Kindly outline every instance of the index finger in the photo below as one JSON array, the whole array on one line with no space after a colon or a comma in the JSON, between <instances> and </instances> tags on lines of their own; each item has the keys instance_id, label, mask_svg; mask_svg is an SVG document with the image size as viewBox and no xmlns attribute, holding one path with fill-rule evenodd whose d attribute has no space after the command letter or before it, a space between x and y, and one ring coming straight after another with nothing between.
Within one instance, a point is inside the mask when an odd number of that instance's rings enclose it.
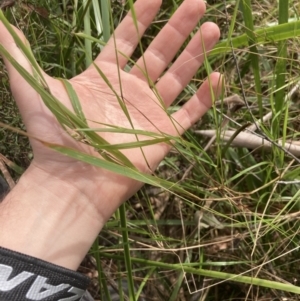
<instances>
[{"instance_id":1,"label":"index finger","mask_svg":"<svg viewBox=\"0 0 300 301\"><path fill-rule=\"evenodd\" d=\"M136 24L133 18L132 13L128 13L124 19L116 29L107 44L102 51L98 56L95 61L96 65L102 62L109 63L118 63L119 68L123 69L127 63L128 59L132 54L136 47L140 39L156 15L159 9L161 4L161 0L138 0L134 5L134 10L136 18Z\"/></svg>"}]
</instances>

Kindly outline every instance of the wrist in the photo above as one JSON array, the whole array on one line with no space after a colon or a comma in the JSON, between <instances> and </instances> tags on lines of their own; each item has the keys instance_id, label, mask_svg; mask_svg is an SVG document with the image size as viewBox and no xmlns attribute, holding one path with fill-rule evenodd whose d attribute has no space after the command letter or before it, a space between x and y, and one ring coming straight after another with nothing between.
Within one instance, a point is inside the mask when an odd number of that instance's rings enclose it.
<instances>
[{"instance_id":1,"label":"wrist","mask_svg":"<svg viewBox=\"0 0 300 301\"><path fill-rule=\"evenodd\" d=\"M32 165L31 165L22 177L14 189L8 195L0 205L0 246L7 248L32 256L72 269L76 269L90 247L105 222L89 201L89 197L78 183L73 184L65 180L59 175L54 176Z\"/></svg>"}]
</instances>

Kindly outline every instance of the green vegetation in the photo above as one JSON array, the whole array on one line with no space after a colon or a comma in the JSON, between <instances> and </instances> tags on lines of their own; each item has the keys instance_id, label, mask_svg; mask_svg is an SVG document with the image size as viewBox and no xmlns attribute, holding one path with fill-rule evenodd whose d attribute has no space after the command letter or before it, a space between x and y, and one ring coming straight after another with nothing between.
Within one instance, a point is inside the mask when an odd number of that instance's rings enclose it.
<instances>
[{"instance_id":1,"label":"green vegetation","mask_svg":"<svg viewBox=\"0 0 300 301\"><path fill-rule=\"evenodd\" d=\"M125 278L131 294L130 300L137 300L140 295L155 300L299 300L300 290L299 284L300 198L300 146L297 142L300 128L299 109L300 72L299 68L300 2L295 0L227 0L221 1L207 0L207 13L201 22L210 21L216 22L221 27L222 39L212 52L207 54L207 62L169 110L175 110L190 98L210 71L217 70L225 75L224 95L202 119L180 139L176 139L176 147L160 165L155 176L146 176L136 171L119 150L123 147L138 147L137 143L130 145L109 146L93 131L86 131L85 136L107 154L103 159L92 158L67 149L56 147L58 151L119 173L124 173L147 184L112 217L101 233L82 266L82 270L93 277L91 292L98 300L109 299L109 287L122 287ZM119 22L132 7L133 1L76 1L64 1L57 3L44 0L31 0L27 2L19 1L4 9L4 14L10 22L23 30L32 47L32 53L24 48L29 58L33 55L48 74L66 79L82 72L99 52ZM67 110L45 88L39 73L40 85L24 71L22 75L33 85L62 124L68 127L88 128L73 88L66 83L66 88L73 101L74 113ZM21 168L27 167L32 156L27 139L18 132L0 128L0 153L16 165L10 172L15 179L19 178ZM0 121L12 127L25 130L10 94L7 74L1 64L0 73ZM126 68L130 68L183 0L163 0L163 6L156 20L148 30ZM169 141L172 137L144 134L159 141ZM112 155L126 166L122 168L112 159ZM98 73L105 79L105 74Z\"/></svg>"}]
</instances>

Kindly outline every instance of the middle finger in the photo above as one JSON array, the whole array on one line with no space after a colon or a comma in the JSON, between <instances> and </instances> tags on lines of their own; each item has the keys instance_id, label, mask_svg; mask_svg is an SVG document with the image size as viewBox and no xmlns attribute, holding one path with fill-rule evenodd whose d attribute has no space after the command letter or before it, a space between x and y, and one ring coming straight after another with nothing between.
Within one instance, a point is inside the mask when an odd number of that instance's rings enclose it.
<instances>
[{"instance_id":1,"label":"middle finger","mask_svg":"<svg viewBox=\"0 0 300 301\"><path fill-rule=\"evenodd\" d=\"M205 3L201 0L185 0L183 3L174 14L170 20L164 27L145 52L143 56L137 62L130 72L130 73L146 81L149 79L155 82L174 57L186 39L196 26L205 11ZM145 77L145 73L148 75Z\"/></svg>"},{"instance_id":2,"label":"middle finger","mask_svg":"<svg viewBox=\"0 0 300 301\"><path fill-rule=\"evenodd\" d=\"M156 85L156 89L167 107L171 105L171 104L191 80L204 61L205 57L219 39L220 33L218 26L212 22L204 23L199 30L175 62L161 78Z\"/></svg>"}]
</instances>

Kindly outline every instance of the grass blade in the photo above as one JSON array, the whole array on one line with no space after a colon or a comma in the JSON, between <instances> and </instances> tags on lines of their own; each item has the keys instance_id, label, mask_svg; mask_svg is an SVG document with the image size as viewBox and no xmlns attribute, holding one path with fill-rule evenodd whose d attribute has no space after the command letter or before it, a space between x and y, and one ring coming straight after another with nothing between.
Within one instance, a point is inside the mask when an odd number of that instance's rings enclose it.
<instances>
[{"instance_id":1,"label":"grass blade","mask_svg":"<svg viewBox=\"0 0 300 301\"><path fill-rule=\"evenodd\" d=\"M87 123L86 119L82 110L81 104L78 97L76 92L73 88L73 87L69 81L64 79L60 79L60 80L63 84L66 90L72 105L75 113L86 125Z\"/></svg>"},{"instance_id":2,"label":"grass blade","mask_svg":"<svg viewBox=\"0 0 300 301\"><path fill-rule=\"evenodd\" d=\"M251 63L250 63L252 67L254 77L256 94L260 113L260 118L262 118L263 114L262 100L261 77L260 75L259 56L258 50L256 46L257 44L256 35L254 31L254 27L252 10L251 5L251 0L241 0L241 4L244 18L246 35L248 36L249 42L249 58Z\"/></svg>"},{"instance_id":3,"label":"grass blade","mask_svg":"<svg viewBox=\"0 0 300 301\"><path fill-rule=\"evenodd\" d=\"M93 36L92 35L90 20L91 19L90 12L90 0L83 0L84 12L85 10L84 19L84 33L89 36ZM90 40L89 39L85 39L85 54L86 68L88 68L92 63L92 44Z\"/></svg>"},{"instance_id":4,"label":"grass blade","mask_svg":"<svg viewBox=\"0 0 300 301\"><path fill-rule=\"evenodd\" d=\"M123 246L124 254L124 259L126 268L127 276L127 282L129 293L129 295L130 301L135 301L135 293L132 269L130 250L130 245L128 237L128 233L127 222L125 204L122 204L119 209L120 218L120 222L122 229Z\"/></svg>"},{"instance_id":5,"label":"grass blade","mask_svg":"<svg viewBox=\"0 0 300 301\"><path fill-rule=\"evenodd\" d=\"M254 30L253 35L255 36L255 40L257 44L263 44L272 43L285 40L294 38L300 36L300 21L296 21L294 22L290 22L285 24L275 25L271 27ZM232 50L228 43L227 39L220 42L215 46L213 50L209 52L208 57L225 54L231 52ZM245 33L236 37L232 38L232 44L234 48L249 46L249 38Z\"/></svg>"},{"instance_id":6,"label":"grass blade","mask_svg":"<svg viewBox=\"0 0 300 301\"><path fill-rule=\"evenodd\" d=\"M277 60L275 68L276 86L274 110L273 116L274 116L273 120L272 129L275 140L282 135L283 139L283 146L286 139L286 125L283 129L283 133L281 133L280 122L285 104L285 95L286 75L287 69L286 71L287 51L287 40L283 40L278 42L277 55ZM288 22L289 0L279 0L279 24L283 24ZM281 160L280 167L283 163L283 154L280 155Z\"/></svg>"},{"instance_id":7,"label":"grass blade","mask_svg":"<svg viewBox=\"0 0 300 301\"><path fill-rule=\"evenodd\" d=\"M191 273L195 275L205 276L206 277L220 279L248 284L268 288L289 292L297 294L300 294L300 287L295 286L295 285L277 282L253 277L238 275L216 271L202 269L198 269L190 267L180 264L170 264L162 262L148 260L137 258L131 257L131 261L134 263L139 263L149 267L150 266L161 268L165 270L178 270L178 271L182 270L186 273ZM116 256L108 253L100 253L104 257L115 259L120 259L120 256Z\"/></svg>"}]
</instances>

